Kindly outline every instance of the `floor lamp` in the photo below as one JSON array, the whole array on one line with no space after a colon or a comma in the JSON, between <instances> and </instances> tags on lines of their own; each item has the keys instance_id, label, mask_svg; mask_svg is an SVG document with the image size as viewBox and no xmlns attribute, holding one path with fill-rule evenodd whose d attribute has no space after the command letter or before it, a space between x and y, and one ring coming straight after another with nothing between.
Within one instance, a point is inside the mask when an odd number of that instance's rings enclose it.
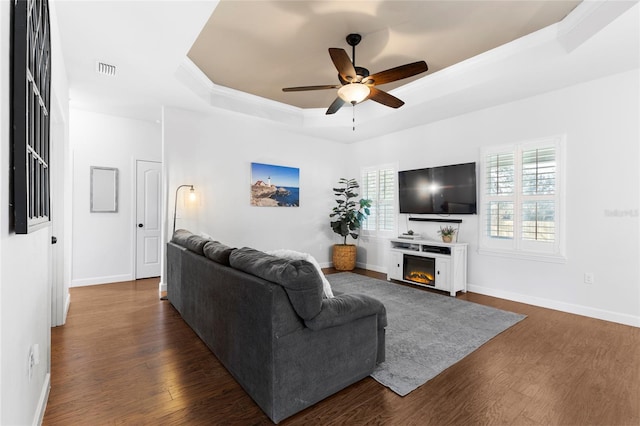
<instances>
[{"instance_id":1,"label":"floor lamp","mask_svg":"<svg viewBox=\"0 0 640 426\"><path fill-rule=\"evenodd\" d=\"M176 223L177 209L177 202L179 190L184 187L190 187L190 197L192 200L195 199L194 185L179 185L176 190L174 203L173 226L173 230L172 235L170 239L173 238L173 234L175 234ZM168 300L168 299L167 295L160 297L160 300Z\"/></svg>"},{"instance_id":2,"label":"floor lamp","mask_svg":"<svg viewBox=\"0 0 640 426\"><path fill-rule=\"evenodd\" d=\"M179 190L184 187L190 187L190 199L195 199L194 185L181 185L177 187L175 196L174 205L173 226L173 228L172 237L175 232L176 228L177 203L178 195Z\"/></svg>"}]
</instances>

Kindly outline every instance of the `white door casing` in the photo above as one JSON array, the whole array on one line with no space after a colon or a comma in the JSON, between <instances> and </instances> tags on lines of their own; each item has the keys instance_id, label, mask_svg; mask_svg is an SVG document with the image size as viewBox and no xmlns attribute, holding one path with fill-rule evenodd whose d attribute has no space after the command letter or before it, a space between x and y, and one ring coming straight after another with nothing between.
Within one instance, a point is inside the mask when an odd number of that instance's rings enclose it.
<instances>
[{"instance_id":1,"label":"white door casing","mask_svg":"<svg viewBox=\"0 0 640 426\"><path fill-rule=\"evenodd\" d=\"M161 171L161 163L157 162L138 160L136 164L136 263L135 279L161 276L161 192L162 188Z\"/></svg>"}]
</instances>

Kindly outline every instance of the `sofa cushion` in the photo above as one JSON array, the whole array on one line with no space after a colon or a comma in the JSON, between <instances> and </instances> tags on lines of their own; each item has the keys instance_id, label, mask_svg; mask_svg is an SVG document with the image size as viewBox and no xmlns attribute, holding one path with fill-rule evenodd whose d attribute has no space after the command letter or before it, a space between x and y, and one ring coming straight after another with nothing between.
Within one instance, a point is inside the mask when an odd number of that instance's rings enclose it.
<instances>
[{"instance_id":1,"label":"sofa cushion","mask_svg":"<svg viewBox=\"0 0 640 426\"><path fill-rule=\"evenodd\" d=\"M230 263L232 267L278 284L284 288L295 311L303 320L308 320L314 317L320 312L322 304L322 282L318 273L312 264L304 260L289 260L270 255L251 248L243 247L232 252L230 256Z\"/></svg>"},{"instance_id":2,"label":"sofa cushion","mask_svg":"<svg viewBox=\"0 0 640 426\"><path fill-rule=\"evenodd\" d=\"M203 250L205 257L218 263L228 266L230 265L229 261L229 257L231 252L236 249L225 245L217 241L208 241L204 246Z\"/></svg>"},{"instance_id":3,"label":"sofa cushion","mask_svg":"<svg viewBox=\"0 0 640 426\"><path fill-rule=\"evenodd\" d=\"M189 231L183 229L175 230L174 236L173 234L172 242L184 247L192 251L201 255L204 255L203 249L205 244L210 241L209 239L193 234Z\"/></svg>"},{"instance_id":4,"label":"sofa cushion","mask_svg":"<svg viewBox=\"0 0 640 426\"><path fill-rule=\"evenodd\" d=\"M331 299L323 300L321 312L317 316L310 320L305 320L305 325L312 330L317 330L346 324L363 317L371 315L377 315L378 328L381 329L387 326L386 309L382 302L372 297L362 294L344 294Z\"/></svg>"},{"instance_id":5,"label":"sofa cushion","mask_svg":"<svg viewBox=\"0 0 640 426\"><path fill-rule=\"evenodd\" d=\"M334 298L330 283L326 278L323 273L319 264L313 256L309 254L287 249L277 249L279 250L268 251L267 254L273 255L279 257L291 260L305 260L312 264L318 273L323 283L323 290L325 298Z\"/></svg>"}]
</instances>

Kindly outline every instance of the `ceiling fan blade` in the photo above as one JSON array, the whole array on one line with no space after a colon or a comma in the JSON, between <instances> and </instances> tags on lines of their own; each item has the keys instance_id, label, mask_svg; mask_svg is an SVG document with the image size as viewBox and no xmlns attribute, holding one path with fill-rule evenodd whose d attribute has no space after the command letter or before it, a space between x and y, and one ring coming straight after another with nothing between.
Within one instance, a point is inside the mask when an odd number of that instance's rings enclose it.
<instances>
[{"instance_id":1,"label":"ceiling fan blade","mask_svg":"<svg viewBox=\"0 0 640 426\"><path fill-rule=\"evenodd\" d=\"M412 63L403 65L374 74L363 80L363 83L368 84L373 84L378 85L392 82L413 76L429 70L425 61L419 61Z\"/></svg>"},{"instance_id":2,"label":"ceiling fan blade","mask_svg":"<svg viewBox=\"0 0 640 426\"><path fill-rule=\"evenodd\" d=\"M326 112L326 115L334 114L336 112L345 104L345 102L342 98L338 97L334 100L334 101L329 107Z\"/></svg>"},{"instance_id":3,"label":"ceiling fan blade","mask_svg":"<svg viewBox=\"0 0 640 426\"><path fill-rule=\"evenodd\" d=\"M308 86L294 87L282 88L283 92L287 92L306 91L316 90L335 89L341 87L341 85L337 84L335 85L326 85Z\"/></svg>"},{"instance_id":4,"label":"ceiling fan blade","mask_svg":"<svg viewBox=\"0 0 640 426\"><path fill-rule=\"evenodd\" d=\"M334 64L339 73L344 80L349 82L356 78L356 72L354 67L348 55L344 49L338 48L329 48L329 53Z\"/></svg>"},{"instance_id":5,"label":"ceiling fan blade","mask_svg":"<svg viewBox=\"0 0 640 426\"><path fill-rule=\"evenodd\" d=\"M398 108L405 104L403 101L388 93L378 89L374 87L370 87L370 93L367 99L373 100L381 104L394 108Z\"/></svg>"}]
</instances>

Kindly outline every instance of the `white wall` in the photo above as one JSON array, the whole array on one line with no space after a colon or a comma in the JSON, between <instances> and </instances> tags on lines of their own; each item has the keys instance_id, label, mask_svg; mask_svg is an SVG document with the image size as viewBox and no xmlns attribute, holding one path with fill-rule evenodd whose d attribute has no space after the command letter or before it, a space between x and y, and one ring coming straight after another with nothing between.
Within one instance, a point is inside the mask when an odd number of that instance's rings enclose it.
<instances>
[{"instance_id":1,"label":"white wall","mask_svg":"<svg viewBox=\"0 0 640 426\"><path fill-rule=\"evenodd\" d=\"M480 147L523 141L560 134L566 134L566 223L567 263L559 264L512 259L478 254L478 216L459 216L464 220L459 239L470 244L468 273L469 289L473 291L634 325L640 326L639 223L639 146L639 72L635 70L516 102L476 112L360 143L354 146L358 166L367 166L389 162L389 157L399 159L399 170L480 160ZM386 269L386 252L383 243L373 240L363 244L369 255L365 264L372 269ZM409 222L415 232L435 232L424 224ZM583 284L584 272L594 272L594 285ZM399 219L399 231L406 230L404 215ZM632 212L631 216L613 216L615 212Z\"/></svg>"},{"instance_id":2,"label":"white wall","mask_svg":"<svg viewBox=\"0 0 640 426\"><path fill-rule=\"evenodd\" d=\"M186 209L179 205L180 217L175 228L186 228L196 233L204 232L226 244L236 247L248 246L263 250L286 248L310 253L322 264L329 265L331 245L338 242L329 225L329 214L333 205L333 188L350 160L348 146L286 132L262 120L222 110L206 115L175 109L166 109L164 117L164 164L166 168L168 209L167 229L171 232L175 189L182 184L193 184L200 199L196 207ZM253 162L300 168L300 207L251 207L250 202L250 165Z\"/></svg>"},{"instance_id":3,"label":"white wall","mask_svg":"<svg viewBox=\"0 0 640 426\"><path fill-rule=\"evenodd\" d=\"M50 350L51 294L50 290L51 228L45 227L26 235L17 235L9 228L10 124L10 17L11 11L10 2L0 1L0 139L2 143L0 150L0 203L3 207L0 212L0 424L7 425L38 424L43 415L50 382ZM59 49L57 29L52 21L52 98L61 101L55 106L57 125L62 131L53 136L52 146L64 145L65 111L68 94L62 55ZM28 373L28 354L36 343L39 347L39 363L34 368L30 379ZM52 157L52 181L63 170L54 167L55 161ZM57 211L59 215L54 220L64 221L64 213ZM57 200L52 200L52 209L56 208Z\"/></svg>"},{"instance_id":4,"label":"white wall","mask_svg":"<svg viewBox=\"0 0 640 426\"><path fill-rule=\"evenodd\" d=\"M70 114L70 140L73 159L73 168L72 281L71 286L89 285L132 280L135 276L135 266L134 262L135 250L135 160L161 161L161 124L85 111L72 108ZM90 166L113 167L119 169L119 182L118 213L90 213Z\"/></svg>"}]
</instances>

